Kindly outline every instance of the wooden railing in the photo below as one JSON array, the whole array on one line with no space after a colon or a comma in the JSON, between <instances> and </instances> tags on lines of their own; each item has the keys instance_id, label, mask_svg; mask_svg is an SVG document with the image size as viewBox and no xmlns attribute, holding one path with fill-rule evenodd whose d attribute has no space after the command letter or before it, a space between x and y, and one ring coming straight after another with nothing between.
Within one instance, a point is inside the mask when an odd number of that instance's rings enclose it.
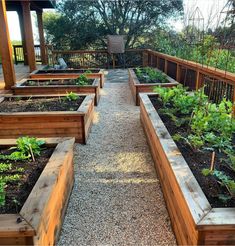
<instances>
[{"instance_id":1,"label":"wooden railing","mask_svg":"<svg viewBox=\"0 0 235 246\"><path fill-rule=\"evenodd\" d=\"M143 50L143 66L149 66L158 68L182 84L188 87L192 90L196 90L204 86L205 92L208 96L211 101L218 103L224 98L228 99L235 102L235 74L212 67L204 65L190 61L185 60L172 56L161 53L151 50Z\"/></svg>"},{"instance_id":2,"label":"wooden railing","mask_svg":"<svg viewBox=\"0 0 235 246\"><path fill-rule=\"evenodd\" d=\"M21 45L13 45L13 49L14 61L16 65L19 63L24 63L25 59L23 50L23 46ZM36 45L34 46L36 62L42 62L41 55L40 45ZM51 46L50 45L46 45L46 53L49 57L50 59L50 50Z\"/></svg>"},{"instance_id":3,"label":"wooden railing","mask_svg":"<svg viewBox=\"0 0 235 246\"><path fill-rule=\"evenodd\" d=\"M62 57L65 61L69 67L74 68L123 68L137 66L142 66L142 58L143 50L139 50L129 49L131 50L126 50L125 54L119 54L111 55L105 50L96 50L92 51L88 50L61 51L57 50L53 50L52 55L53 53L53 64L57 63L59 58Z\"/></svg>"}]
</instances>

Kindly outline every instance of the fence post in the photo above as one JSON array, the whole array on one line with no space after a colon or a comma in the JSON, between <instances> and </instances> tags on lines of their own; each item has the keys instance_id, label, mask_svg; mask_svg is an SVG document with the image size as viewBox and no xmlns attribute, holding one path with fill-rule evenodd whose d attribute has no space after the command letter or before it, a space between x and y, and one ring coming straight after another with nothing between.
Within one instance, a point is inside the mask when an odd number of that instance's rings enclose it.
<instances>
[{"instance_id":1,"label":"fence post","mask_svg":"<svg viewBox=\"0 0 235 246\"><path fill-rule=\"evenodd\" d=\"M176 76L176 81L179 82L180 82L181 76L181 68L179 64L180 63L177 63L177 67Z\"/></svg>"},{"instance_id":2,"label":"fence post","mask_svg":"<svg viewBox=\"0 0 235 246\"><path fill-rule=\"evenodd\" d=\"M165 59L164 70L165 74L167 74L168 70L168 60Z\"/></svg>"},{"instance_id":3,"label":"fence post","mask_svg":"<svg viewBox=\"0 0 235 246\"><path fill-rule=\"evenodd\" d=\"M13 49L15 62L16 66L18 63L17 58L16 49L15 45L13 45Z\"/></svg>"},{"instance_id":4,"label":"fence post","mask_svg":"<svg viewBox=\"0 0 235 246\"><path fill-rule=\"evenodd\" d=\"M148 52L144 51L143 52L143 64L142 62L143 67L144 67L148 66Z\"/></svg>"}]
</instances>

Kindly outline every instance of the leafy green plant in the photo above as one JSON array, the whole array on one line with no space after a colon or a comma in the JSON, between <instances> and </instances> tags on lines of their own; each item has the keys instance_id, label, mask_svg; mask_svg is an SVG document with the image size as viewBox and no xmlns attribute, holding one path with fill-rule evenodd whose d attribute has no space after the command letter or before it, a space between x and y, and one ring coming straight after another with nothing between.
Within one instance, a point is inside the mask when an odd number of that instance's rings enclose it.
<instances>
[{"instance_id":1,"label":"leafy green plant","mask_svg":"<svg viewBox=\"0 0 235 246\"><path fill-rule=\"evenodd\" d=\"M0 154L0 160L4 160L15 161L25 160L29 158L29 157L24 155L23 153L17 151L10 154L11 155L6 155Z\"/></svg>"},{"instance_id":2,"label":"leafy green plant","mask_svg":"<svg viewBox=\"0 0 235 246\"><path fill-rule=\"evenodd\" d=\"M153 82L162 83L166 83L168 82L166 74L165 74L162 72L150 67L146 67L142 68L136 68L136 70L135 71L138 78L145 81L147 83L155 83Z\"/></svg>"},{"instance_id":3,"label":"leafy green plant","mask_svg":"<svg viewBox=\"0 0 235 246\"><path fill-rule=\"evenodd\" d=\"M87 74L82 74L75 80L75 84L77 85L86 86L84 85L89 85L89 80L86 75Z\"/></svg>"},{"instance_id":4,"label":"leafy green plant","mask_svg":"<svg viewBox=\"0 0 235 246\"><path fill-rule=\"evenodd\" d=\"M206 176L212 175L213 176L216 178L219 184L227 188L228 191L231 196L232 197L230 198L235 197L235 181L228 176L224 174L224 172L216 170L211 171L210 169L203 169L202 172L203 175Z\"/></svg>"},{"instance_id":5,"label":"leafy green plant","mask_svg":"<svg viewBox=\"0 0 235 246\"><path fill-rule=\"evenodd\" d=\"M76 93L70 92L71 93L67 93L66 96L66 100L71 101L76 101L80 98L79 97Z\"/></svg>"},{"instance_id":6,"label":"leafy green plant","mask_svg":"<svg viewBox=\"0 0 235 246\"><path fill-rule=\"evenodd\" d=\"M22 155L33 159L34 162L35 160L35 156L40 156L41 150L41 146L45 144L45 141L41 140L36 139L38 138L31 137L27 137L21 137L17 139L17 146L15 147L10 148L19 150L14 153L18 153L14 155L17 155L22 156Z\"/></svg>"},{"instance_id":7,"label":"leafy green plant","mask_svg":"<svg viewBox=\"0 0 235 246\"><path fill-rule=\"evenodd\" d=\"M87 69L84 74L91 74L93 72L89 69Z\"/></svg>"},{"instance_id":8,"label":"leafy green plant","mask_svg":"<svg viewBox=\"0 0 235 246\"><path fill-rule=\"evenodd\" d=\"M5 194L6 196L5 191L5 182L4 181L0 179L0 206L4 206L5 204Z\"/></svg>"},{"instance_id":9,"label":"leafy green plant","mask_svg":"<svg viewBox=\"0 0 235 246\"><path fill-rule=\"evenodd\" d=\"M19 181L21 179L22 175L16 174L12 175L0 176L0 183L2 180L3 183L14 182Z\"/></svg>"},{"instance_id":10,"label":"leafy green plant","mask_svg":"<svg viewBox=\"0 0 235 246\"><path fill-rule=\"evenodd\" d=\"M8 171L12 169L12 164L4 163L0 163L0 173L2 173Z\"/></svg>"}]
</instances>

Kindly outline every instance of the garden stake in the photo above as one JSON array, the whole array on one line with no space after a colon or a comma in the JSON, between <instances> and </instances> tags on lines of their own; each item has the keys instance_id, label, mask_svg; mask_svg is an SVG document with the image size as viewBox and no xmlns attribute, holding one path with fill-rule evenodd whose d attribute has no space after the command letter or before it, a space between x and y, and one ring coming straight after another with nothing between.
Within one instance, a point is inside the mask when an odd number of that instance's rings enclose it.
<instances>
[{"instance_id":1,"label":"garden stake","mask_svg":"<svg viewBox=\"0 0 235 246\"><path fill-rule=\"evenodd\" d=\"M214 169L215 156L215 152L213 152L212 155L211 164L210 171L213 171Z\"/></svg>"}]
</instances>

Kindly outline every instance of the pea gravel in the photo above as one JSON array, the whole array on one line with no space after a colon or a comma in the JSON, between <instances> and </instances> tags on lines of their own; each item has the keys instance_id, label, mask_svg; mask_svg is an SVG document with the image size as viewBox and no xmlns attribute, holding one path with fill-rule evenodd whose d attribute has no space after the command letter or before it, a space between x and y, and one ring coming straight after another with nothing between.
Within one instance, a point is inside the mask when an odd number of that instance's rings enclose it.
<instances>
[{"instance_id":1,"label":"pea gravel","mask_svg":"<svg viewBox=\"0 0 235 246\"><path fill-rule=\"evenodd\" d=\"M127 70L109 70L106 82L99 105L96 109L96 114L93 127L87 145L76 145L75 156L75 185L70 200L58 245L176 245L175 238L172 231L169 218L159 183L155 171L154 165L139 118L139 107L134 106L128 84L127 85L128 77ZM112 82L108 83L111 77Z\"/></svg>"}]
</instances>

